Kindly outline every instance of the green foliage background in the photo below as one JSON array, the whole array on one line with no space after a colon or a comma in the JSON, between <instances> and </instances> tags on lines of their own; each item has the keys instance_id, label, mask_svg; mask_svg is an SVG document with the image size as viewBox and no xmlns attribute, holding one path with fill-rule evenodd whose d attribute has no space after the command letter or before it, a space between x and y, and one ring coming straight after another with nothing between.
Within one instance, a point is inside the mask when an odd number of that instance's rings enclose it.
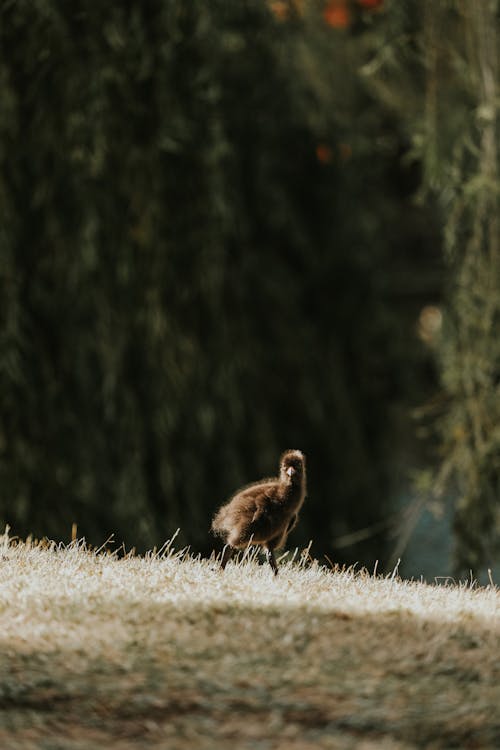
<instances>
[{"instance_id":1,"label":"green foliage background","mask_svg":"<svg viewBox=\"0 0 500 750\"><path fill-rule=\"evenodd\" d=\"M456 487L457 497L454 520L455 538L454 568L461 574L493 565L500 552L500 178L499 96L500 3L494 2L456 3L455 7L429 8L425 20L425 36L431 41L445 29L451 29L455 44L427 55L428 67L426 129L429 134L426 155L426 182L441 204L444 218L443 245L448 266L447 294L448 304L444 330L438 354L445 404L439 409L437 421L442 448L442 460L433 489L438 497L452 484ZM449 97L450 77L453 83L454 97ZM464 102L460 109L457 100Z\"/></svg>"},{"instance_id":2,"label":"green foliage background","mask_svg":"<svg viewBox=\"0 0 500 750\"><path fill-rule=\"evenodd\" d=\"M435 206L414 204L412 197L422 181L418 163L408 161L413 135L397 101L388 101L382 77L372 72L373 51L385 33L401 32L419 16L411 2L405 14L394 3L380 19L361 13L349 33L329 27L314 4L303 16L290 11L286 24L274 16L267 3L181 0L112 0L106 3L41 1L2 3L0 14L0 314L0 517L18 533L67 538L73 521L91 542L101 542L112 530L119 541L150 548L181 527L183 541L206 554L213 547L208 531L212 512L239 484L275 472L281 450L298 446L308 455L309 498L293 543L315 542L315 553L368 563L385 558L387 539L381 534L344 550L335 548L335 537L378 522L392 512L414 446L410 409L423 401L435 383L433 364L414 334L420 306L440 300L442 279ZM425 91L425 75L410 61L414 89L408 89L408 105Z\"/></svg>"}]
</instances>

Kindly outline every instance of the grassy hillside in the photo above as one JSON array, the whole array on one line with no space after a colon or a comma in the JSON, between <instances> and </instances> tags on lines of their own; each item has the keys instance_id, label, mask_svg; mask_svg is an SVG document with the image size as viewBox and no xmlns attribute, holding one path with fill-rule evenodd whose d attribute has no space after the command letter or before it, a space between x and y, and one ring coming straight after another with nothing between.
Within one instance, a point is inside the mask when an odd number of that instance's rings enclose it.
<instances>
[{"instance_id":1,"label":"grassy hillside","mask_svg":"<svg viewBox=\"0 0 500 750\"><path fill-rule=\"evenodd\" d=\"M311 748L489 748L500 747L500 593L496 587L432 586L348 571L334 571L300 560L282 564L279 577L250 557L220 573L214 564L177 553L168 544L161 554L124 558L88 551L82 542L68 546L20 544L0 536L0 746L3 750L41 748L53 750L163 748L245 748L307 750Z\"/></svg>"}]
</instances>

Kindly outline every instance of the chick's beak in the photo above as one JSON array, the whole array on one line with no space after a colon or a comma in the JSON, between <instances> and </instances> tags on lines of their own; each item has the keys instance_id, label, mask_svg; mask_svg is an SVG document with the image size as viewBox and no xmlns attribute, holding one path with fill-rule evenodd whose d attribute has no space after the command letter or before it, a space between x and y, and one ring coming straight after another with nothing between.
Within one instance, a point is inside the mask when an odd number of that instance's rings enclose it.
<instances>
[{"instance_id":1,"label":"chick's beak","mask_svg":"<svg viewBox=\"0 0 500 750\"><path fill-rule=\"evenodd\" d=\"M286 470L286 474L290 477L292 477L295 472L295 469L291 466L289 466Z\"/></svg>"}]
</instances>

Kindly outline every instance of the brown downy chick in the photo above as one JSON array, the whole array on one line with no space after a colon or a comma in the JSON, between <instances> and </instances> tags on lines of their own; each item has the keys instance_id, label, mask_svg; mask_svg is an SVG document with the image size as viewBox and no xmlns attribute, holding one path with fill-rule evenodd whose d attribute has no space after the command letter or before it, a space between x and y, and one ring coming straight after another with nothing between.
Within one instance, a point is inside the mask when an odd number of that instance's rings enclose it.
<instances>
[{"instance_id":1,"label":"brown downy chick","mask_svg":"<svg viewBox=\"0 0 500 750\"><path fill-rule=\"evenodd\" d=\"M224 505L217 511L212 523L212 531L223 539L226 545L221 562L222 570L236 550L244 548L250 544L264 547L269 562L275 574L279 571L274 555L274 550L283 546L289 532L297 524L298 514L306 495L305 455L299 450L288 450L281 456L279 477L262 480L242 488Z\"/></svg>"}]
</instances>

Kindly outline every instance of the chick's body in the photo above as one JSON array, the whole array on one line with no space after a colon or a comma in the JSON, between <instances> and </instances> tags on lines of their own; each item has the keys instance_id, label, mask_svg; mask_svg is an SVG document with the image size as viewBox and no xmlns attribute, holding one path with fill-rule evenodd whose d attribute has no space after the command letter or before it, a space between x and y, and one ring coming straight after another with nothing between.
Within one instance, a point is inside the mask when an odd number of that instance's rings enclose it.
<instances>
[{"instance_id":1,"label":"chick's body","mask_svg":"<svg viewBox=\"0 0 500 750\"><path fill-rule=\"evenodd\" d=\"M249 543L266 547L269 561L276 574L277 570L273 550L284 545L289 532L297 523L297 515L304 501L306 493L305 456L299 451L294 450L285 452L281 458L279 477L263 480L247 486L238 491L215 515L212 525L213 532L221 537L229 548L225 550L222 562L223 569L235 550L246 547Z\"/></svg>"}]
</instances>

